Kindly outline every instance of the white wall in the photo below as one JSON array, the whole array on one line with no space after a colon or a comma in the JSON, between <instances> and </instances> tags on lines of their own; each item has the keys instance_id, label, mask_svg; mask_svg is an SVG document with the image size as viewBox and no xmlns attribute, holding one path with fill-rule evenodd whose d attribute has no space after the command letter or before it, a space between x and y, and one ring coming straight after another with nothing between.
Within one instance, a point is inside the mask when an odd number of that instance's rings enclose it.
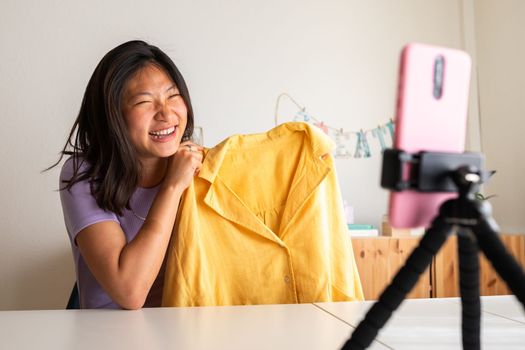
<instances>
[{"instance_id":1,"label":"white wall","mask_svg":"<svg viewBox=\"0 0 525 350\"><path fill-rule=\"evenodd\" d=\"M407 41L418 41L453 47L461 47L460 0L376 0L372 1L326 0L207 1L203 0L153 1L58 1L2 0L0 4L0 121L0 155L3 165L0 175L1 196L0 203L0 309L63 308L74 279L73 265L57 192L58 169L42 174L41 170L54 162L78 111L85 86L94 68L104 53L121 42L136 38L144 39L163 48L181 68L191 91L198 124L205 128L205 144L210 147L231 134L261 132L272 127L276 97L282 92L288 92L306 106L310 112L331 125L351 130L373 128L393 116L398 56L400 49ZM380 157L374 148L374 158L337 161L343 195L355 206L356 222L378 224L382 214L386 212L386 192L378 187ZM282 109L291 113L290 105Z\"/></svg>"},{"instance_id":2,"label":"white wall","mask_svg":"<svg viewBox=\"0 0 525 350\"><path fill-rule=\"evenodd\" d=\"M525 233L525 147L524 143L525 123L525 2L520 0L503 0L499 1L477 0L475 6L477 52L479 83L482 149L486 156L488 168L497 170L496 174L484 190L486 195L497 195L491 201L494 211L494 216L500 225L503 232L516 233Z\"/></svg>"}]
</instances>

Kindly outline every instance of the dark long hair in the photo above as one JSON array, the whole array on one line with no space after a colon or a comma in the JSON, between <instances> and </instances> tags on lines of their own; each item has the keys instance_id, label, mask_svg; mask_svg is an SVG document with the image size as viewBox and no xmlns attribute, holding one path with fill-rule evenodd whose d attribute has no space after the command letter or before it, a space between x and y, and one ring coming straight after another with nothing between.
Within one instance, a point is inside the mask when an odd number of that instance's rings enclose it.
<instances>
[{"instance_id":1,"label":"dark long hair","mask_svg":"<svg viewBox=\"0 0 525 350\"><path fill-rule=\"evenodd\" d=\"M89 81L82 102L81 107L59 159L51 168L59 164L65 155L72 155L73 167L73 176L65 182L61 190L70 190L75 183L86 180L90 182L91 192L100 208L122 215L124 208L129 208L129 201L138 184L141 167L136 151L129 138L121 107L125 85L135 73L148 64L153 64L164 70L176 85L187 107L187 124L182 139L188 139L193 134L193 112L187 86L181 74L171 59L160 49L143 41L135 40L121 44L107 53L99 63Z\"/></svg>"}]
</instances>

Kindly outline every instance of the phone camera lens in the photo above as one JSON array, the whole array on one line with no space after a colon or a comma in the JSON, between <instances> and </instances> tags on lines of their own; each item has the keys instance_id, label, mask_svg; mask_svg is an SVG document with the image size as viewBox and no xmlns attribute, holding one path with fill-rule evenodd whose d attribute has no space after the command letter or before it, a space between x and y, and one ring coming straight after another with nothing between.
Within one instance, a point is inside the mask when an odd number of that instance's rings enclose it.
<instances>
[{"instance_id":1,"label":"phone camera lens","mask_svg":"<svg viewBox=\"0 0 525 350\"><path fill-rule=\"evenodd\" d=\"M435 58L434 62L433 83L433 94L434 98L439 99L441 98L443 90L444 63L444 57L440 55L439 55Z\"/></svg>"}]
</instances>

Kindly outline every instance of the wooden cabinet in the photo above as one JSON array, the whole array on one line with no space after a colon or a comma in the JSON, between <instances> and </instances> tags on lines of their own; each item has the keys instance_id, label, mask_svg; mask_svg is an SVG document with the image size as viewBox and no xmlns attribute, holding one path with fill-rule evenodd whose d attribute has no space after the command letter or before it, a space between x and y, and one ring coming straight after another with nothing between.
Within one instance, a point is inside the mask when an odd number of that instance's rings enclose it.
<instances>
[{"instance_id":1,"label":"wooden cabinet","mask_svg":"<svg viewBox=\"0 0 525 350\"><path fill-rule=\"evenodd\" d=\"M368 238L352 238L353 248L366 300L376 300L383 290L390 282L412 251L419 243L419 237L373 237ZM458 262L456 236L451 236L433 260L430 266L421 276L417 284L407 297L412 298L445 297L459 296L458 277ZM511 294L505 284L491 267L486 259L482 256L480 260L480 295L494 295ZM502 235L501 237L508 250L517 260L525 270L525 235Z\"/></svg>"},{"instance_id":2,"label":"wooden cabinet","mask_svg":"<svg viewBox=\"0 0 525 350\"><path fill-rule=\"evenodd\" d=\"M433 297L452 297L459 296L459 269L457 247L457 240L456 236L451 236L447 241L438 254L434 257L434 261L432 265L432 275ZM504 282L497 274L483 254L480 252L480 295L501 295L512 294ZM525 236L521 235L501 235L501 239L508 250L523 268L525 268Z\"/></svg>"},{"instance_id":3,"label":"wooden cabinet","mask_svg":"<svg viewBox=\"0 0 525 350\"><path fill-rule=\"evenodd\" d=\"M366 301L377 299L385 287L387 286L413 250L419 244L419 238L413 237L393 238L395 237L375 237L371 238L353 238L352 241L354 253ZM407 298L427 298L431 297L430 270L427 269Z\"/></svg>"}]
</instances>

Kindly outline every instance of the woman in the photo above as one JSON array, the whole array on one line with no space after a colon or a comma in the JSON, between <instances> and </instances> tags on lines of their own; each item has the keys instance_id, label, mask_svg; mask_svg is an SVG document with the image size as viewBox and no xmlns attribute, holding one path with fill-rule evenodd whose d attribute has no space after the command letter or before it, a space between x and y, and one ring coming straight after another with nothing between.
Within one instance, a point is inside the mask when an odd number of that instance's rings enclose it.
<instances>
[{"instance_id":1,"label":"woman","mask_svg":"<svg viewBox=\"0 0 525 350\"><path fill-rule=\"evenodd\" d=\"M63 211L76 265L81 308L113 308L136 309L146 306L160 306L162 294L162 267L181 196L202 164L202 147L188 141L193 131L193 114L189 95L184 79L170 58L158 48L141 41L129 41L115 48L106 54L96 68L87 86L79 114L60 157L71 155L63 166L60 177L60 192Z\"/></svg>"}]
</instances>

